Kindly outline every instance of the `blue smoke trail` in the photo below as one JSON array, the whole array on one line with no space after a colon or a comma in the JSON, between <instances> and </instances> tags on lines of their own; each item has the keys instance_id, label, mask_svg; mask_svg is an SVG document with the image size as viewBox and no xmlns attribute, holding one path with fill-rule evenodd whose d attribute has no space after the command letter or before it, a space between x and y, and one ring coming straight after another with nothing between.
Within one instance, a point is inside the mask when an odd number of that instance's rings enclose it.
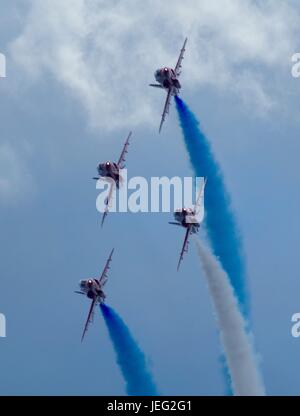
<instances>
[{"instance_id":1,"label":"blue smoke trail","mask_svg":"<svg viewBox=\"0 0 300 416\"><path fill-rule=\"evenodd\" d=\"M117 362L119 366L126 383L126 390L128 395L133 396L155 396L159 395L151 375L147 368L145 357L143 353L132 336L128 328L116 312L111 308L104 304L101 304L100 307L117 357Z\"/></svg>"},{"instance_id":2,"label":"blue smoke trail","mask_svg":"<svg viewBox=\"0 0 300 416\"><path fill-rule=\"evenodd\" d=\"M242 312L247 319L249 312L249 308L246 288L245 269L241 238L238 229L233 212L232 211L230 198L225 186L223 176L219 166L213 154L208 140L202 131L198 121L194 115L187 106L177 95L175 98L180 124L184 135L185 143L193 169L197 177L207 177L207 182L205 190L205 223L207 234L215 256L218 257L225 271L228 275L237 297Z\"/></svg>"}]
</instances>

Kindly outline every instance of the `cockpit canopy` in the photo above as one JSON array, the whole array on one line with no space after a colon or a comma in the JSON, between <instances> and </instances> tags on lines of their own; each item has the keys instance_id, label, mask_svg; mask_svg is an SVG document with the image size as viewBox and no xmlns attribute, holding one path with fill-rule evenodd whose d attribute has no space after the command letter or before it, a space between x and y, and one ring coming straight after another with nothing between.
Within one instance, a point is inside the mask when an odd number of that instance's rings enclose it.
<instances>
[{"instance_id":1,"label":"cockpit canopy","mask_svg":"<svg viewBox=\"0 0 300 416\"><path fill-rule=\"evenodd\" d=\"M157 69L154 74L154 77L157 79L160 75L160 69Z\"/></svg>"},{"instance_id":2,"label":"cockpit canopy","mask_svg":"<svg viewBox=\"0 0 300 416\"><path fill-rule=\"evenodd\" d=\"M80 287L82 287L83 288L92 286L93 282L93 280L91 279L87 279L89 280L81 280L79 283Z\"/></svg>"}]
</instances>

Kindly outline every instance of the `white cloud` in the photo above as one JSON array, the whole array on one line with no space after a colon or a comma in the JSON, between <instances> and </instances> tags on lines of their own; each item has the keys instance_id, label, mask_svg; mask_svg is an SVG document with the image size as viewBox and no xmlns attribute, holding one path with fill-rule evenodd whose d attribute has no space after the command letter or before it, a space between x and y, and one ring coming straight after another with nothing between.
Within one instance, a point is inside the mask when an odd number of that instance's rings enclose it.
<instances>
[{"instance_id":1,"label":"white cloud","mask_svg":"<svg viewBox=\"0 0 300 416\"><path fill-rule=\"evenodd\" d=\"M9 143L2 143L0 146L0 203L5 203L13 201L18 201L33 190L33 180L23 160Z\"/></svg>"},{"instance_id":2,"label":"white cloud","mask_svg":"<svg viewBox=\"0 0 300 416\"><path fill-rule=\"evenodd\" d=\"M298 39L296 32L299 26L299 19L291 3L282 1L218 0L196 0L164 2L160 0L146 0L142 2L137 0L118 1L84 0L31 0L31 7L22 33L10 46L15 61L31 78L38 80L45 72L49 72L81 102L89 115L91 123L97 127L111 129L119 127L129 127L156 120L163 104L163 95L158 91L149 89L148 83L153 81L154 70L161 65L174 65L184 37L188 36L189 40L183 72L183 82L187 92L205 84L239 95L242 103L254 105L255 111L262 112L270 109L276 100L276 92L270 86L272 74L285 71Z\"/></svg>"}]
</instances>

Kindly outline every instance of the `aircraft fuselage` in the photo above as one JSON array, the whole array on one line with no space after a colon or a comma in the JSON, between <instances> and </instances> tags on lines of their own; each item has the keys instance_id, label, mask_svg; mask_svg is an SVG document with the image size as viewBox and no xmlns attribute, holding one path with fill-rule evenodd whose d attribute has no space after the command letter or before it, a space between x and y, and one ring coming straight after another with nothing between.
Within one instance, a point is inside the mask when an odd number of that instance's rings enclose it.
<instances>
[{"instance_id":1,"label":"aircraft fuselage","mask_svg":"<svg viewBox=\"0 0 300 416\"><path fill-rule=\"evenodd\" d=\"M93 299L96 297L98 298L99 302L100 303L104 302L106 296L105 295L100 286L98 281L95 279L87 279L85 280L81 280L79 283L80 290L85 294L88 298Z\"/></svg>"},{"instance_id":2,"label":"aircraft fuselage","mask_svg":"<svg viewBox=\"0 0 300 416\"><path fill-rule=\"evenodd\" d=\"M178 95L181 87L181 85L177 77L175 71L171 68L165 67L157 70L154 75L156 80L163 88L167 90L172 89L172 94L174 95Z\"/></svg>"},{"instance_id":3,"label":"aircraft fuselage","mask_svg":"<svg viewBox=\"0 0 300 416\"><path fill-rule=\"evenodd\" d=\"M200 225L195 216L194 210L185 208L181 210L177 210L174 214L174 217L177 222L182 226L185 228L191 227L191 233L197 233L199 230Z\"/></svg>"},{"instance_id":4,"label":"aircraft fuselage","mask_svg":"<svg viewBox=\"0 0 300 416\"><path fill-rule=\"evenodd\" d=\"M118 187L119 187L120 179L119 167L118 166L116 163L107 161L109 162L102 163L98 165L97 170L100 177L105 178L105 177L113 179Z\"/></svg>"}]
</instances>

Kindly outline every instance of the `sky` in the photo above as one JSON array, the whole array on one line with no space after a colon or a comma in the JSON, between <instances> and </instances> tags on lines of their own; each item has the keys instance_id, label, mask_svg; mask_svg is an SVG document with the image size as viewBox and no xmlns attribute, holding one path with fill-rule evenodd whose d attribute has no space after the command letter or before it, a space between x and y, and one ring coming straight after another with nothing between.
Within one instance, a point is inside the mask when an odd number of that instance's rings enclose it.
<instances>
[{"instance_id":1,"label":"sky","mask_svg":"<svg viewBox=\"0 0 300 416\"><path fill-rule=\"evenodd\" d=\"M174 103L160 136L158 129L165 93L148 87L157 68L167 65L174 66L185 36L188 40L181 78L182 97L199 119L222 168L243 238L250 300L253 340L268 395L300 395L299 340L291 336L291 316L300 311L298 265L300 199L298 190L299 178L300 124L297 116L300 81L291 76L291 56L299 50L300 5L295 1L205 0L173 1L173 7L155 0L141 3L136 0L117 1L79 0L17 0L13 2L5 0L2 5L0 20L0 52L7 56L7 77L0 80L0 312L6 315L7 338L0 338L0 395L125 395L125 387L102 316L97 313L83 345L80 341L89 301L74 294L79 280L99 275L111 248L115 250L109 281L106 286L107 301L125 321L147 358L149 367L160 392L167 395L224 395L225 389L220 363L220 346L213 310L195 247L191 246L178 274L176 268L183 233L176 227L169 227L172 214L109 214L103 229L96 207L97 190L93 180L98 162L117 158L129 130L134 131L126 165L130 176L191 176L192 172L184 146Z\"/></svg>"}]
</instances>

